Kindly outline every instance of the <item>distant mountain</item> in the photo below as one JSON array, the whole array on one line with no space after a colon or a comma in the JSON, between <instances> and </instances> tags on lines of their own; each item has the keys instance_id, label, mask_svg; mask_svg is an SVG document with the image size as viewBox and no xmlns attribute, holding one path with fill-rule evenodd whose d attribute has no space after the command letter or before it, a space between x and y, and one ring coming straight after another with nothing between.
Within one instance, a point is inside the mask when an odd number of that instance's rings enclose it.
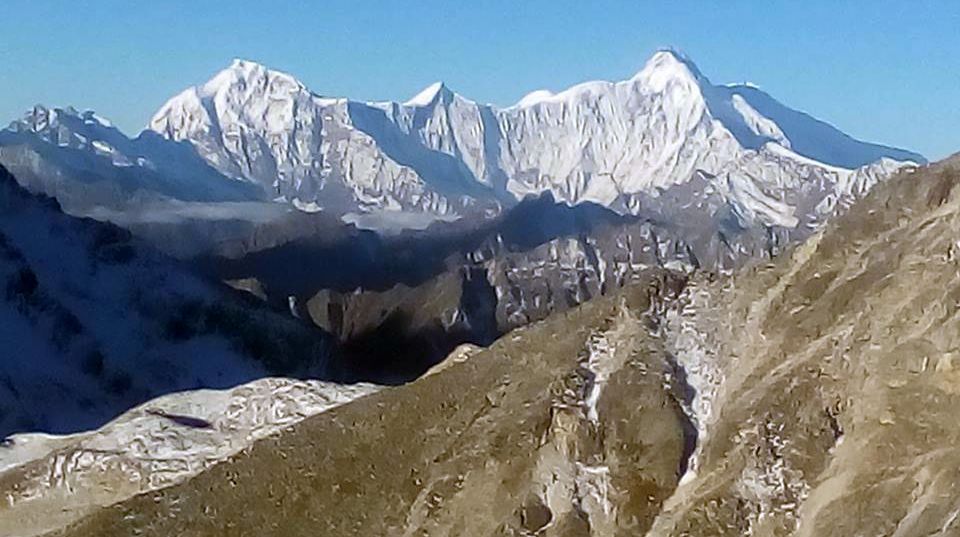
<instances>
[{"instance_id":1,"label":"distant mountain","mask_svg":"<svg viewBox=\"0 0 960 537\"><path fill-rule=\"evenodd\" d=\"M171 140L190 142L209 163L227 176L262 185L285 199L318 205L334 212L401 210L443 215L459 215L547 192L565 203L595 202L625 213L637 213L662 191L701 177L744 226L775 225L794 227L829 214L837 202L859 195L905 162L925 163L919 154L854 140L825 123L783 106L753 86L714 86L689 59L668 50L656 53L638 74L622 82L588 82L556 94L540 89L510 108L500 109L471 101L437 82L406 102L365 103L317 96L292 76L240 59L206 83L187 90L166 103L149 123L152 130Z\"/></svg>"},{"instance_id":2,"label":"distant mountain","mask_svg":"<svg viewBox=\"0 0 960 537\"><path fill-rule=\"evenodd\" d=\"M539 89L503 110L469 100L438 81L405 102L360 102L317 95L292 76L238 59L207 82L184 91L162 106L141 135L130 139L93 112L37 107L0 133L0 159L30 190L55 196L69 213L109 220L165 242L165 249L184 256L244 242L266 225L276 244L304 234L294 229L318 227L291 219L287 212L318 213L381 232L425 227L433 220L480 220L498 214L527 196L549 195L565 204L596 203L623 214L633 214L684 227L695 236L730 238L750 228L800 238L903 165L925 163L922 156L908 151L857 141L827 124L781 104L752 85L713 85L688 58L670 50L656 53L635 76L620 82L587 82L557 93ZM192 240L178 246L163 238L183 233L187 229ZM292 230L280 237L275 229Z\"/></svg>"},{"instance_id":3,"label":"distant mountain","mask_svg":"<svg viewBox=\"0 0 960 537\"><path fill-rule=\"evenodd\" d=\"M0 132L0 162L15 174L20 182L31 190L55 196L64 208L74 214L87 214L95 208L128 209L144 203L171 199L190 202L246 201L262 199L262 191L254 186L229 180L200 158L190 145L171 142L147 130L135 139L130 139L104 119L92 112L79 112L73 109L54 109L38 106Z\"/></svg>"}]
</instances>

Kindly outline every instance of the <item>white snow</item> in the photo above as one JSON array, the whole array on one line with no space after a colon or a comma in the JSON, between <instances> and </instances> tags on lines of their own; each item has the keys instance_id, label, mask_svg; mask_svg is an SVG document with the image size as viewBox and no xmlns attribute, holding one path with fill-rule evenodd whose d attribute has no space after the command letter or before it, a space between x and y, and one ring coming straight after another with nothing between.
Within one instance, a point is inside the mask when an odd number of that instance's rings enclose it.
<instances>
[{"instance_id":1,"label":"white snow","mask_svg":"<svg viewBox=\"0 0 960 537\"><path fill-rule=\"evenodd\" d=\"M428 106L433 103L444 88L444 85L442 81L437 81L424 89L415 96L404 103L405 106L418 107Z\"/></svg>"},{"instance_id":2,"label":"white snow","mask_svg":"<svg viewBox=\"0 0 960 537\"><path fill-rule=\"evenodd\" d=\"M13 475L14 485L5 491L6 514L15 518L21 513L53 508L56 512L56 526L67 524L94 506L111 504L132 496L167 487L187 479L249 447L255 442L308 418L376 391L378 387L366 384L340 385L318 381L305 381L277 378L265 378L226 390L201 390L170 394L148 402L125 413L98 430L67 436L23 434L13 436L7 447L0 447L0 477L10 470L31 464L25 472Z\"/></svg>"},{"instance_id":3,"label":"white snow","mask_svg":"<svg viewBox=\"0 0 960 537\"><path fill-rule=\"evenodd\" d=\"M513 106L522 108L532 106L548 100L555 95L549 90L541 89L529 93L522 98Z\"/></svg>"},{"instance_id":4,"label":"white snow","mask_svg":"<svg viewBox=\"0 0 960 537\"><path fill-rule=\"evenodd\" d=\"M790 141L775 122L763 116L747 103L742 96L736 94L731 97L732 106L741 116L751 130L759 136L768 138L774 140L782 146L786 148L790 148Z\"/></svg>"},{"instance_id":5,"label":"white snow","mask_svg":"<svg viewBox=\"0 0 960 537\"><path fill-rule=\"evenodd\" d=\"M93 140L92 144L96 150L108 154L114 153L114 149L109 145L99 140Z\"/></svg>"},{"instance_id":6,"label":"white snow","mask_svg":"<svg viewBox=\"0 0 960 537\"><path fill-rule=\"evenodd\" d=\"M588 342L588 357L584 365L586 370L592 373L587 385L588 389L584 401L585 410L588 420L596 425L599 419L597 404L610 375L619 369L622 364L613 359L616 352L609 339L603 333L590 338Z\"/></svg>"},{"instance_id":7,"label":"white snow","mask_svg":"<svg viewBox=\"0 0 960 537\"><path fill-rule=\"evenodd\" d=\"M791 159L798 163L819 168L839 174L849 173L854 170L833 166L827 165L796 153L778 143L772 142L768 142L764 147L766 150L783 157Z\"/></svg>"},{"instance_id":8,"label":"white snow","mask_svg":"<svg viewBox=\"0 0 960 537\"><path fill-rule=\"evenodd\" d=\"M150 128L172 139L190 141L210 163L229 176L270 185L276 183L286 197L325 207L324 189L335 183L353 195L355 205L345 212L389 209L445 215L463 214L461 199L479 196L522 196L549 192L559 201L575 204L588 201L623 208L622 199L685 183L698 175L718 178L718 191L730 193L731 173L741 196L727 199L738 212L783 226L805 220L788 205L815 206L841 186L833 162L871 163L885 155L900 161L907 152L856 142L824 123L782 106L752 86L712 84L689 59L673 51L660 51L632 78L619 82L595 81L579 84L558 93L538 89L506 109L478 104L451 92L440 82L433 83L403 105L319 99L291 76L248 62L237 62L204 85L174 98L155 115ZM789 155L763 148L771 141L793 152ZM835 140L836 150L826 150L820 138ZM472 183L490 189L489 194L469 187Z\"/></svg>"},{"instance_id":9,"label":"white snow","mask_svg":"<svg viewBox=\"0 0 960 537\"><path fill-rule=\"evenodd\" d=\"M298 198L294 198L292 202L293 206L297 209L303 212L308 213L317 213L322 211L322 207L320 207L317 203L313 201L309 202L304 202Z\"/></svg>"},{"instance_id":10,"label":"white snow","mask_svg":"<svg viewBox=\"0 0 960 537\"><path fill-rule=\"evenodd\" d=\"M700 455L716 415L716 401L724 379L723 372L720 367L714 349L699 323L698 315L708 310L709 292L693 284L687 287L675 305L666 311L660 329L668 350L674 357L685 373L687 385L694 390L693 399L684 409L697 430L697 446L688 463L687 472L681 479L681 484L689 483L695 478L699 469Z\"/></svg>"}]
</instances>

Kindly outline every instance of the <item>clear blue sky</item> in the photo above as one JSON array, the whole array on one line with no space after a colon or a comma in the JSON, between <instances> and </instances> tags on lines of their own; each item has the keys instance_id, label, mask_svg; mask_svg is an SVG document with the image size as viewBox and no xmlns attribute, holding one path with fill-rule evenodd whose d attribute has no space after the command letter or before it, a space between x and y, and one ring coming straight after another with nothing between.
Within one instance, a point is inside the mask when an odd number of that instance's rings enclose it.
<instances>
[{"instance_id":1,"label":"clear blue sky","mask_svg":"<svg viewBox=\"0 0 960 537\"><path fill-rule=\"evenodd\" d=\"M631 76L656 49L667 46L683 50L713 82L753 81L786 104L814 114L859 138L902 146L936 159L960 150L960 3L956 1L727 1L723 2L557 1L418 1L167 0L0 0L0 123L7 123L35 103L95 109L133 135L165 100L186 87L204 81L236 57L252 59L294 74L316 92L365 100L406 99L431 82L442 78L453 90L480 101L507 106L538 87L556 90L589 79L621 79Z\"/></svg>"}]
</instances>

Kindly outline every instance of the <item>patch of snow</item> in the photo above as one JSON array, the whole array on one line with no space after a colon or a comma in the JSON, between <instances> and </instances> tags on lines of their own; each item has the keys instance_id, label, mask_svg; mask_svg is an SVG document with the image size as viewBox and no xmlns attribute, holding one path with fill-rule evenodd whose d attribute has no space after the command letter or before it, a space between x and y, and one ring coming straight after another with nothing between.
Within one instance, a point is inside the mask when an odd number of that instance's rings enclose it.
<instances>
[{"instance_id":1,"label":"patch of snow","mask_svg":"<svg viewBox=\"0 0 960 537\"><path fill-rule=\"evenodd\" d=\"M181 482L230 457L259 440L308 418L379 390L370 384L342 385L318 381L304 381L280 378L265 378L226 390L198 390L166 395L132 409L98 430L67 436L32 434L14 435L0 451L0 474L27 464L31 465L6 494L8 515L16 518L18 510L36 509L35 505L57 505L59 516L75 516L91 506L108 504Z\"/></svg>"},{"instance_id":2,"label":"patch of snow","mask_svg":"<svg viewBox=\"0 0 960 537\"><path fill-rule=\"evenodd\" d=\"M315 201L308 202L304 202L298 198L293 198L292 204L295 208L303 212L308 213L317 213L323 210Z\"/></svg>"},{"instance_id":3,"label":"patch of snow","mask_svg":"<svg viewBox=\"0 0 960 537\"><path fill-rule=\"evenodd\" d=\"M687 472L681 479L681 484L689 483L697 474L702 447L705 443L716 415L715 402L724 380L714 349L698 323L698 314L707 307L709 292L690 283L674 306L667 309L662 317L660 330L668 350L685 373L686 384L693 390L692 402L683 406L685 411L697 430L697 446L688 463Z\"/></svg>"},{"instance_id":4,"label":"patch of snow","mask_svg":"<svg viewBox=\"0 0 960 537\"><path fill-rule=\"evenodd\" d=\"M584 399L584 406L586 415L589 421L595 425L599 424L599 418L597 406L604 387L609 379L610 375L619 369L621 364L615 362L612 357L616 351L608 338L599 335L591 337L588 343L588 356L584 364L585 369L590 373L587 383L586 397Z\"/></svg>"},{"instance_id":5,"label":"patch of snow","mask_svg":"<svg viewBox=\"0 0 960 537\"><path fill-rule=\"evenodd\" d=\"M530 92L518 101L514 106L520 108L533 106L540 103L548 100L555 95L549 90L542 89Z\"/></svg>"},{"instance_id":6,"label":"patch of snow","mask_svg":"<svg viewBox=\"0 0 960 537\"><path fill-rule=\"evenodd\" d=\"M590 518L592 524L597 524L597 518L600 514L606 519L614 513L615 508L609 497L610 491L612 486L610 478L609 466L603 465L590 466L577 462L576 467L577 472L575 479L580 497L580 507Z\"/></svg>"},{"instance_id":7,"label":"patch of snow","mask_svg":"<svg viewBox=\"0 0 960 537\"><path fill-rule=\"evenodd\" d=\"M779 156L793 160L803 165L816 167L839 174L844 174L853 172L855 170L828 165L798 154L789 149L789 147L785 147L779 143L773 142L769 142L763 147L768 151Z\"/></svg>"},{"instance_id":8,"label":"patch of snow","mask_svg":"<svg viewBox=\"0 0 960 537\"><path fill-rule=\"evenodd\" d=\"M110 154L114 153L114 149L106 143L99 140L95 140L91 143L95 149L106 154Z\"/></svg>"}]
</instances>

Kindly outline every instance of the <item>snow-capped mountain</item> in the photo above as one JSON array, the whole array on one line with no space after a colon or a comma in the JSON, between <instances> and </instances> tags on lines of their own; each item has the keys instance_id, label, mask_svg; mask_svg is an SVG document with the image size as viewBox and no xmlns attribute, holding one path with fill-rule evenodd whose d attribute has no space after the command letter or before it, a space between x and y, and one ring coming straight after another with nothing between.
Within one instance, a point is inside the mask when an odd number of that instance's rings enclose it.
<instances>
[{"instance_id":1,"label":"snow-capped mountain","mask_svg":"<svg viewBox=\"0 0 960 537\"><path fill-rule=\"evenodd\" d=\"M91 111L79 112L72 108L51 108L36 106L0 132L0 162L10 170L22 184L32 191L55 196L65 209L72 214L86 214L94 207L127 208L141 202L172 199L190 202L213 202L254 200L262 197L261 190L251 185L229 180L200 158L190 145L171 142L148 130L135 139L130 139L105 119Z\"/></svg>"},{"instance_id":2,"label":"snow-capped mountain","mask_svg":"<svg viewBox=\"0 0 960 537\"><path fill-rule=\"evenodd\" d=\"M701 177L745 227L755 224L793 227L830 213L837 202L857 196L904 163L922 163L925 159L915 153L854 140L827 124L786 107L751 85L713 85L688 58L669 50L656 53L636 75L621 82L587 82L555 94L541 89L505 109L477 103L436 82L405 103L366 103L317 96L292 76L240 59L205 84L187 90L163 105L148 127L171 140L190 142L208 162L226 175L272 188L277 196L337 211L394 209L449 215L548 192L565 203L596 202L623 212L638 213L663 191Z\"/></svg>"},{"instance_id":3,"label":"snow-capped mountain","mask_svg":"<svg viewBox=\"0 0 960 537\"><path fill-rule=\"evenodd\" d=\"M205 159L226 175L260 184L269 191L294 202L315 202L326 208L370 207L422 211L438 214L462 212L466 201L458 195L470 186L444 188L443 181L427 182L445 173L443 166L429 160L430 170L418 170L408 164L403 157L389 155L394 142L402 152L408 140L403 135L380 141L354 125L354 108L361 105L342 99L328 99L317 96L289 75L269 70L258 64L238 60L205 84L185 91L163 106L150 123L151 129L172 140L191 142Z\"/></svg>"}]
</instances>

